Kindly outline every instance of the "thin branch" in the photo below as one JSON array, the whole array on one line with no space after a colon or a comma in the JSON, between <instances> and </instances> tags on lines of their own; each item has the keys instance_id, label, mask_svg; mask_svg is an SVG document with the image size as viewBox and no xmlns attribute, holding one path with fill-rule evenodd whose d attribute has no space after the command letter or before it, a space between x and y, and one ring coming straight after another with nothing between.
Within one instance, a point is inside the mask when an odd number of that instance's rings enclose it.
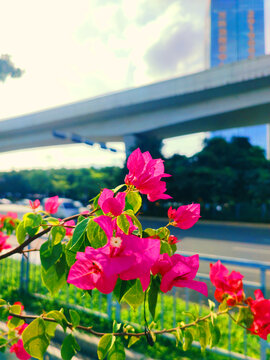
<instances>
[{"instance_id":1,"label":"thin branch","mask_svg":"<svg viewBox=\"0 0 270 360\"><path fill-rule=\"evenodd\" d=\"M127 336L132 337L130 336L138 337L145 336L145 332L133 333L124 332L112 333L107 333L95 331L92 327L87 327L80 325L79 324L76 328L92 334L96 336L101 337L104 335L109 334L120 337L123 336ZM202 322L210 318L211 317L211 313L203 317L197 319L191 323L176 327L168 329L158 330L151 331L155 334L160 334L171 333L178 330L178 329L183 330L190 327L195 326L197 323ZM10 315L24 320L34 320L38 318L41 318L45 321L57 323L56 319L46 317L44 316L26 315L22 315L10 313ZM216 312L217 316L223 315L227 313L233 309L229 308L227 309L222 311ZM73 324L68 322L67 325L70 329L73 329Z\"/></svg>"},{"instance_id":2,"label":"thin branch","mask_svg":"<svg viewBox=\"0 0 270 360\"><path fill-rule=\"evenodd\" d=\"M22 244L11 250L1 255L0 256L0 260L11 256L17 253L22 253L24 248L34 241L35 240L44 235L48 233L51 229L51 225L45 225L49 227L40 232L32 237L29 236ZM86 214L77 214L69 217L62 220L62 222L65 222L71 220L76 219L81 215L87 217L88 217L95 213L99 208L97 208Z\"/></svg>"}]
</instances>

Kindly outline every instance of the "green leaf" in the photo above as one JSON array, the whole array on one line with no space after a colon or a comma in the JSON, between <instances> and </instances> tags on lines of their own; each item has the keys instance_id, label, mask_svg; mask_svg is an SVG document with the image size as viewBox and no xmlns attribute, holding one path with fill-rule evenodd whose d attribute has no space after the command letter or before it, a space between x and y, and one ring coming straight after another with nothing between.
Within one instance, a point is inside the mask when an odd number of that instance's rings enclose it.
<instances>
[{"instance_id":1,"label":"green leaf","mask_svg":"<svg viewBox=\"0 0 270 360\"><path fill-rule=\"evenodd\" d=\"M16 234L17 240L19 244L22 244L25 240L27 233L24 226L24 221L21 221L17 227L16 230Z\"/></svg>"},{"instance_id":2,"label":"green leaf","mask_svg":"<svg viewBox=\"0 0 270 360\"><path fill-rule=\"evenodd\" d=\"M193 337L191 333L187 328L184 333L184 337L183 350L186 351L190 348L193 340Z\"/></svg>"},{"instance_id":3,"label":"green leaf","mask_svg":"<svg viewBox=\"0 0 270 360\"><path fill-rule=\"evenodd\" d=\"M27 213L23 215L23 220L25 231L32 237L38 232L40 224L42 223L42 218L40 214L31 213Z\"/></svg>"},{"instance_id":4,"label":"green leaf","mask_svg":"<svg viewBox=\"0 0 270 360\"><path fill-rule=\"evenodd\" d=\"M130 192L126 195L125 202L126 203L125 208L127 210L133 210L134 213L137 213L141 207L142 203L142 199L139 193L137 192Z\"/></svg>"},{"instance_id":5,"label":"green leaf","mask_svg":"<svg viewBox=\"0 0 270 360\"><path fill-rule=\"evenodd\" d=\"M77 220L77 223L79 223L85 219L85 216L81 215L80 214Z\"/></svg>"},{"instance_id":6,"label":"green leaf","mask_svg":"<svg viewBox=\"0 0 270 360\"><path fill-rule=\"evenodd\" d=\"M113 333L117 333L120 329L122 324L121 323L117 323L117 322L115 319L113 322Z\"/></svg>"},{"instance_id":7,"label":"green leaf","mask_svg":"<svg viewBox=\"0 0 270 360\"><path fill-rule=\"evenodd\" d=\"M215 303L209 299L208 298L208 302L210 310L211 311L213 311L215 307Z\"/></svg>"},{"instance_id":8,"label":"green leaf","mask_svg":"<svg viewBox=\"0 0 270 360\"><path fill-rule=\"evenodd\" d=\"M58 218L50 217L46 217L46 219L45 219L48 224L57 225L59 224L59 220Z\"/></svg>"},{"instance_id":9,"label":"green leaf","mask_svg":"<svg viewBox=\"0 0 270 360\"><path fill-rule=\"evenodd\" d=\"M22 338L25 350L33 357L42 360L45 353L49 344L49 340L46 332L46 328L44 320L41 318L37 318L29 324L22 334Z\"/></svg>"},{"instance_id":10,"label":"green leaf","mask_svg":"<svg viewBox=\"0 0 270 360\"><path fill-rule=\"evenodd\" d=\"M7 344L7 339L3 338L5 337L0 337L0 352L4 353L6 349L6 346L3 346Z\"/></svg>"},{"instance_id":11,"label":"green leaf","mask_svg":"<svg viewBox=\"0 0 270 360\"><path fill-rule=\"evenodd\" d=\"M123 297L123 301L127 302L134 310L136 310L138 306L142 303L144 299L144 295L141 283L139 279L136 279L136 281L134 285L127 291Z\"/></svg>"},{"instance_id":12,"label":"green leaf","mask_svg":"<svg viewBox=\"0 0 270 360\"><path fill-rule=\"evenodd\" d=\"M239 311L237 318L237 323L239 324L243 323L247 328L249 328L253 322L254 316L251 311L250 308L240 308Z\"/></svg>"},{"instance_id":13,"label":"green leaf","mask_svg":"<svg viewBox=\"0 0 270 360\"><path fill-rule=\"evenodd\" d=\"M103 360L106 356L109 351L112 347L116 339L116 337L110 334L106 334L102 336L99 342L97 351L98 357L99 360Z\"/></svg>"},{"instance_id":14,"label":"green leaf","mask_svg":"<svg viewBox=\"0 0 270 360\"><path fill-rule=\"evenodd\" d=\"M11 330L13 330L19 326L23 325L24 324L24 320L20 319L21 318L12 317L7 323L8 328Z\"/></svg>"},{"instance_id":15,"label":"green leaf","mask_svg":"<svg viewBox=\"0 0 270 360\"><path fill-rule=\"evenodd\" d=\"M69 360L80 350L80 346L78 344L76 340L72 334L70 334L66 336L61 347L61 356L63 360Z\"/></svg>"},{"instance_id":16,"label":"green leaf","mask_svg":"<svg viewBox=\"0 0 270 360\"><path fill-rule=\"evenodd\" d=\"M158 229L157 232L157 237L158 235L160 239L163 240L168 240L169 235L170 237L170 233L169 229L165 227L162 227Z\"/></svg>"},{"instance_id":17,"label":"green leaf","mask_svg":"<svg viewBox=\"0 0 270 360\"><path fill-rule=\"evenodd\" d=\"M167 241L165 241L161 240L160 243L161 244L160 251L161 254L167 253L168 255L172 256L173 254L171 246L169 245Z\"/></svg>"},{"instance_id":18,"label":"green leaf","mask_svg":"<svg viewBox=\"0 0 270 360\"><path fill-rule=\"evenodd\" d=\"M211 334L209 329L209 325L208 321L204 321L197 325L198 334L199 340L201 346L201 350L204 352L206 348L207 345L210 344Z\"/></svg>"},{"instance_id":19,"label":"green leaf","mask_svg":"<svg viewBox=\"0 0 270 360\"><path fill-rule=\"evenodd\" d=\"M63 330L66 330L68 321L67 320L65 316L62 312L55 310L48 312L46 316L49 318L53 318L58 324L62 326Z\"/></svg>"},{"instance_id":20,"label":"green leaf","mask_svg":"<svg viewBox=\"0 0 270 360\"><path fill-rule=\"evenodd\" d=\"M40 257L41 263L43 267L46 271L58 261L62 254L62 250L63 250L61 242L56 245L54 247L50 241L46 241L41 245L40 250Z\"/></svg>"},{"instance_id":21,"label":"green leaf","mask_svg":"<svg viewBox=\"0 0 270 360\"><path fill-rule=\"evenodd\" d=\"M64 254L62 254L61 258L54 265L50 267L47 271L42 267L42 271L41 273L42 279L45 285L52 295L56 294L59 290L60 288L66 284L67 269L67 265Z\"/></svg>"},{"instance_id":22,"label":"green leaf","mask_svg":"<svg viewBox=\"0 0 270 360\"><path fill-rule=\"evenodd\" d=\"M182 340L183 335L181 329L178 327L177 327L175 332L173 332L174 337L175 335L176 341L176 345L177 347L179 343L183 341Z\"/></svg>"},{"instance_id":23,"label":"green leaf","mask_svg":"<svg viewBox=\"0 0 270 360\"><path fill-rule=\"evenodd\" d=\"M80 245L81 245L84 240L84 234L86 230L89 220L88 218L87 218L83 220L75 227L73 235L71 241L71 245L70 249L72 250L76 248Z\"/></svg>"},{"instance_id":24,"label":"green leaf","mask_svg":"<svg viewBox=\"0 0 270 360\"><path fill-rule=\"evenodd\" d=\"M7 303L4 299L0 299L0 307L1 307L7 304Z\"/></svg>"},{"instance_id":25,"label":"green leaf","mask_svg":"<svg viewBox=\"0 0 270 360\"><path fill-rule=\"evenodd\" d=\"M72 237L69 241L66 247L66 260L69 267L70 267L74 264L76 259L76 255L78 251L83 252L84 252L86 246L90 244L87 238L86 234L84 234L82 242L78 242L73 248L72 250L70 249L72 245Z\"/></svg>"},{"instance_id":26,"label":"green leaf","mask_svg":"<svg viewBox=\"0 0 270 360\"><path fill-rule=\"evenodd\" d=\"M58 324L54 322L51 322L45 321L46 331L46 333L49 339L53 338L55 335L56 328Z\"/></svg>"},{"instance_id":27,"label":"green leaf","mask_svg":"<svg viewBox=\"0 0 270 360\"><path fill-rule=\"evenodd\" d=\"M152 237L152 236L156 236L157 234L156 230L150 228L146 228L148 229L143 230L143 238Z\"/></svg>"},{"instance_id":28,"label":"green leaf","mask_svg":"<svg viewBox=\"0 0 270 360\"><path fill-rule=\"evenodd\" d=\"M117 338L114 342L107 355L107 360L124 360L126 359L125 354L124 346L121 340L122 339Z\"/></svg>"},{"instance_id":29,"label":"green leaf","mask_svg":"<svg viewBox=\"0 0 270 360\"><path fill-rule=\"evenodd\" d=\"M71 322L74 328L78 326L80 323L80 316L77 311L70 309L69 311Z\"/></svg>"},{"instance_id":30,"label":"green leaf","mask_svg":"<svg viewBox=\"0 0 270 360\"><path fill-rule=\"evenodd\" d=\"M108 241L107 237L105 233L97 223L92 220L90 220L88 225L87 228L87 236L89 240L92 247L97 248L103 247L107 242Z\"/></svg>"},{"instance_id":31,"label":"green leaf","mask_svg":"<svg viewBox=\"0 0 270 360\"><path fill-rule=\"evenodd\" d=\"M121 215L117 217L117 225L124 233L128 235L129 231L130 224L126 217L126 215L122 214Z\"/></svg>"},{"instance_id":32,"label":"green leaf","mask_svg":"<svg viewBox=\"0 0 270 360\"><path fill-rule=\"evenodd\" d=\"M152 278L148 294L148 302L149 310L153 318L154 320L155 318L155 313L157 302L158 295L160 288L160 280L158 276L154 277L152 277Z\"/></svg>"},{"instance_id":33,"label":"green leaf","mask_svg":"<svg viewBox=\"0 0 270 360\"><path fill-rule=\"evenodd\" d=\"M210 346L211 348L217 345L218 345L219 341L221 336L219 328L217 325L212 325L212 323L210 323L209 326L210 333L211 335L210 342Z\"/></svg>"},{"instance_id":34,"label":"green leaf","mask_svg":"<svg viewBox=\"0 0 270 360\"><path fill-rule=\"evenodd\" d=\"M22 309L21 305L13 305L9 308L9 312L15 314L21 314Z\"/></svg>"},{"instance_id":35,"label":"green leaf","mask_svg":"<svg viewBox=\"0 0 270 360\"><path fill-rule=\"evenodd\" d=\"M66 229L62 226L56 226L52 228L51 232L52 240L55 245L61 242L64 238L66 234Z\"/></svg>"},{"instance_id":36,"label":"green leaf","mask_svg":"<svg viewBox=\"0 0 270 360\"><path fill-rule=\"evenodd\" d=\"M134 344L140 340L140 337L132 336L131 336L128 343L128 348L129 348Z\"/></svg>"},{"instance_id":37,"label":"green leaf","mask_svg":"<svg viewBox=\"0 0 270 360\"><path fill-rule=\"evenodd\" d=\"M130 216L132 220L134 225L137 226L139 233L140 237L142 237L143 229L142 231L142 226L140 222L136 216L134 214L132 210L128 210L124 212L126 213L126 214Z\"/></svg>"}]
</instances>

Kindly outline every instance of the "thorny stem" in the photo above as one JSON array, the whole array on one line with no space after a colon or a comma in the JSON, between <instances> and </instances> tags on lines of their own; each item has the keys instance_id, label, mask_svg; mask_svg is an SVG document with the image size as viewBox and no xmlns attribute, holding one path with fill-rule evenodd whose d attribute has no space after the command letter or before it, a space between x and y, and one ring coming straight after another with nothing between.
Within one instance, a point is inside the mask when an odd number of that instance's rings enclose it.
<instances>
[{"instance_id":1,"label":"thorny stem","mask_svg":"<svg viewBox=\"0 0 270 360\"><path fill-rule=\"evenodd\" d=\"M145 332L134 333L122 332L114 333L110 333L100 332L93 330L92 325L91 327L87 327L80 325L79 324L76 328L92 334L96 336L101 337L104 335L109 334L120 337L123 336L136 337L140 337L145 336ZM160 334L171 333L177 331L178 329L183 330L190 327L194 326L200 322L202 322L210 318L211 317L211 313L209 313L209 314L203 317L201 317L192 322L191 323L176 327L168 329L158 330L151 331L155 334ZM44 316L26 315L22 315L10 313L10 315L24 320L34 320L38 318L42 318L45 321L52 322L56 323L57 321L55 319ZM218 316L223 315L227 313L233 309L229 308L223 311L219 311L215 314ZM70 329L73 329L73 324L68 322L67 325Z\"/></svg>"},{"instance_id":2,"label":"thorny stem","mask_svg":"<svg viewBox=\"0 0 270 360\"><path fill-rule=\"evenodd\" d=\"M27 246L32 242L42 236L49 232L51 229L52 225L46 225L49 227L45 229L32 237L29 236L23 243L15 248L4 254L0 255L0 260L11 256L17 253L23 253L23 249ZM99 208L97 208L86 214L77 214L64 219L60 222L65 222L71 220L76 219L81 215L86 217L90 216L96 212Z\"/></svg>"}]
</instances>

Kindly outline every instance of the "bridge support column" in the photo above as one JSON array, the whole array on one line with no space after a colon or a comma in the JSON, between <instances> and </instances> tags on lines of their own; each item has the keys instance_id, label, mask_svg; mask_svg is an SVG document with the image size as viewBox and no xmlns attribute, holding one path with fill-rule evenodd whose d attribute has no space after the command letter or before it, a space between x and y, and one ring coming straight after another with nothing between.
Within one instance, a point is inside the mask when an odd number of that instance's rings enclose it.
<instances>
[{"instance_id":1,"label":"bridge support column","mask_svg":"<svg viewBox=\"0 0 270 360\"><path fill-rule=\"evenodd\" d=\"M135 134L128 134L130 135L126 135L122 138L124 139L125 147L126 157L128 157L131 153L138 145L139 136Z\"/></svg>"}]
</instances>

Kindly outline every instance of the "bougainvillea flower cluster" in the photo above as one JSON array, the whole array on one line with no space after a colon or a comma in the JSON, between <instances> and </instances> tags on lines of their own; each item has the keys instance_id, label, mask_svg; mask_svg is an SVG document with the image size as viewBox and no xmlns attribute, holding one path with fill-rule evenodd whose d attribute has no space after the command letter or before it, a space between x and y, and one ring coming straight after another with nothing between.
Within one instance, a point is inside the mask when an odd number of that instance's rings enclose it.
<instances>
[{"instance_id":1,"label":"bougainvillea flower cluster","mask_svg":"<svg viewBox=\"0 0 270 360\"><path fill-rule=\"evenodd\" d=\"M10 348L10 352L15 354L16 355L18 359L23 360L27 360L31 358L31 355L28 354L24 348L22 339L19 339L17 343L13 344Z\"/></svg>"},{"instance_id":2,"label":"bougainvillea flower cluster","mask_svg":"<svg viewBox=\"0 0 270 360\"><path fill-rule=\"evenodd\" d=\"M180 228L181 229L188 229L190 228L199 220L200 216L200 204L188 204L190 205L185 205L181 206L177 209L173 209L171 206L168 210L168 218L172 220L173 220L172 225Z\"/></svg>"},{"instance_id":3,"label":"bougainvillea flower cluster","mask_svg":"<svg viewBox=\"0 0 270 360\"><path fill-rule=\"evenodd\" d=\"M142 194L147 195L148 200L152 202L161 199L168 199L172 197L166 194L166 183L160 179L163 177L168 177L172 175L164 173L164 165L162 159L153 159L149 152L142 153L139 148L132 152L128 159L127 163L127 167L129 171L125 178L125 184L134 186Z\"/></svg>"},{"instance_id":4,"label":"bougainvillea flower cluster","mask_svg":"<svg viewBox=\"0 0 270 360\"><path fill-rule=\"evenodd\" d=\"M60 204L58 196L48 198L45 202L45 211L50 214L55 214L57 211Z\"/></svg>"},{"instance_id":5,"label":"bougainvillea flower cluster","mask_svg":"<svg viewBox=\"0 0 270 360\"><path fill-rule=\"evenodd\" d=\"M123 280L130 280L139 278L141 282L143 290L146 290L150 281L150 269L158 258L160 250L160 243L156 239L148 238L139 238L133 235L127 235L120 233L109 238L109 242L104 247L96 249L89 247L86 248L85 252L78 252L76 258L77 260L70 270L67 281L72 284L80 288L87 290L96 288L101 292L106 294L112 292L115 286L118 277Z\"/></svg>"},{"instance_id":6,"label":"bougainvillea flower cluster","mask_svg":"<svg viewBox=\"0 0 270 360\"><path fill-rule=\"evenodd\" d=\"M66 236L70 237L71 236L72 236L74 230L75 229L71 228L75 226L75 221L73 220L68 220L70 221L66 221L64 224L64 226L66 230Z\"/></svg>"},{"instance_id":7,"label":"bougainvillea flower cluster","mask_svg":"<svg viewBox=\"0 0 270 360\"><path fill-rule=\"evenodd\" d=\"M8 240L9 236L4 235L4 233L0 231L0 252L4 251L3 250L11 248L11 245L7 243L7 238Z\"/></svg>"},{"instance_id":8,"label":"bougainvillea flower cluster","mask_svg":"<svg viewBox=\"0 0 270 360\"><path fill-rule=\"evenodd\" d=\"M33 210L37 209L40 205L40 201L37 199L32 202L31 200L29 200L29 204L30 206Z\"/></svg>"},{"instance_id":9,"label":"bougainvillea flower cluster","mask_svg":"<svg viewBox=\"0 0 270 360\"><path fill-rule=\"evenodd\" d=\"M228 305L233 305L236 303L240 303L243 299L243 280L242 282L244 276L239 272L233 271L230 274L228 269L219 261L215 264L210 264L210 279L213 284L216 288L215 293L215 297L218 302L222 302L226 296Z\"/></svg>"},{"instance_id":10,"label":"bougainvillea flower cluster","mask_svg":"<svg viewBox=\"0 0 270 360\"><path fill-rule=\"evenodd\" d=\"M98 204L101 208L105 215L106 214L110 213L114 216L119 216L123 211L125 207L125 201L126 193L120 192L114 197L114 193L113 191L108 189L104 189L101 194L98 201Z\"/></svg>"},{"instance_id":11,"label":"bougainvillea flower cluster","mask_svg":"<svg viewBox=\"0 0 270 360\"><path fill-rule=\"evenodd\" d=\"M251 298L246 299L248 304L249 304L251 311L254 317L253 322L249 330L252 333L259 336L265 340L267 340L268 333L269 335L270 333L270 300L264 298L262 291L260 289L256 290L255 290L254 294L255 296L255 300Z\"/></svg>"},{"instance_id":12,"label":"bougainvillea flower cluster","mask_svg":"<svg viewBox=\"0 0 270 360\"><path fill-rule=\"evenodd\" d=\"M194 255L189 257L185 257L179 254L175 254L170 257L167 253L160 255L158 261L154 265L151 270L152 270L153 275L160 274L162 278L161 279L160 290L165 293L171 290L173 286L190 288L199 292L206 296L208 295L208 291L207 286L204 282L198 281L193 280L195 277L199 268L199 255Z\"/></svg>"}]
</instances>

